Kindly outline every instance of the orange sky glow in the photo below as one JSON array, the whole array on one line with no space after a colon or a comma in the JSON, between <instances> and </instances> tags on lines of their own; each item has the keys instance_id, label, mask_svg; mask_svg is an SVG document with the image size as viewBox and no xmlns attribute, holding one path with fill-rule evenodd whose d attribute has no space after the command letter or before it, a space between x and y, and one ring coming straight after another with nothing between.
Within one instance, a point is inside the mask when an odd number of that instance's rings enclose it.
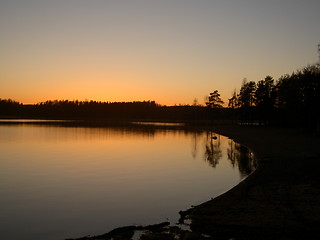
<instances>
[{"instance_id":1,"label":"orange sky glow","mask_svg":"<svg viewBox=\"0 0 320 240\"><path fill-rule=\"evenodd\" d=\"M218 89L225 103L235 89L239 90L243 79L259 81L269 74L276 79L282 75L314 63L318 60L317 48L320 38L318 27L320 2L311 0L301 1L292 0L272 1L255 1L251 0L231 1L148 1L144 0L130 1L61 1L16 0L0 2L0 30L2 34L0 41L1 57L0 86L0 98L9 98L27 104L56 99L110 101L135 101L152 100L164 105L192 104L196 98L199 104L205 104L205 97L214 90ZM297 14L302 17L296 18Z\"/></svg>"}]
</instances>

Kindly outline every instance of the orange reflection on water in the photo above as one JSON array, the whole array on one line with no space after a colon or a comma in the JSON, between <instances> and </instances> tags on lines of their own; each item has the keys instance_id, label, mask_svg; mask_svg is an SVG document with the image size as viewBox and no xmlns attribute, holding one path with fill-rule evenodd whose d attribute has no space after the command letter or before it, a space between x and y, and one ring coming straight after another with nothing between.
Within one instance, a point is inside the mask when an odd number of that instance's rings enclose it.
<instances>
[{"instance_id":1,"label":"orange reflection on water","mask_svg":"<svg viewBox=\"0 0 320 240\"><path fill-rule=\"evenodd\" d=\"M148 127L113 127L97 128L45 126L23 124L10 126L0 125L0 149L1 153L0 192L2 199L0 221L8 239L13 238L35 239L39 236L55 239L103 233L117 227L126 225L158 223L167 219L177 223L179 211L214 197L237 184L243 176L228 157L228 149L230 150L230 140L222 136L215 139L205 132ZM18 227L22 230L18 232L12 230Z\"/></svg>"}]
</instances>

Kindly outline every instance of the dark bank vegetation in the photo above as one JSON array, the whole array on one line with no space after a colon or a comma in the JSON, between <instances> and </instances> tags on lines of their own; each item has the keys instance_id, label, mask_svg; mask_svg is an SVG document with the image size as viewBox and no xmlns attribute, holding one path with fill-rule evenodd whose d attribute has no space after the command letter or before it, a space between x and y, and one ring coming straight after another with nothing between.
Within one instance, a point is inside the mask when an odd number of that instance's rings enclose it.
<instances>
[{"instance_id":1,"label":"dark bank vegetation","mask_svg":"<svg viewBox=\"0 0 320 240\"><path fill-rule=\"evenodd\" d=\"M167 106L158 104L154 101L116 102L80 101L58 100L42 102L34 105L25 105L10 99L0 99L0 117L5 118L27 118L50 119L73 120L123 120L130 121L134 120L151 121L177 121L208 122L220 120L228 120L238 124L247 125L274 125L283 126L304 127L313 131L320 131L320 65L312 65L296 71L290 75L283 75L278 80L274 80L271 76L267 76L263 79L257 82L244 80L239 92L234 91L227 108L222 107L223 102L220 97L218 90L213 91L208 98L205 106L195 104L191 105Z\"/></svg>"},{"instance_id":2,"label":"dark bank vegetation","mask_svg":"<svg viewBox=\"0 0 320 240\"><path fill-rule=\"evenodd\" d=\"M270 76L266 76L264 79L257 82L244 80L238 93L235 91L229 101L229 107L235 110L234 119L238 120L241 124L258 125L272 125L299 126L318 131L320 130L320 65L311 65L295 72L290 75L283 75L276 81Z\"/></svg>"},{"instance_id":3,"label":"dark bank vegetation","mask_svg":"<svg viewBox=\"0 0 320 240\"><path fill-rule=\"evenodd\" d=\"M127 102L109 102L87 101L77 101L62 100L48 101L32 105L24 105L18 102L8 99L0 99L0 117L5 118L30 118L49 119L72 120L147 120L154 121L158 120L165 121L204 121L210 119L230 119L231 113L230 109L209 109L209 108L197 105L192 105L166 106L160 105L153 101Z\"/></svg>"}]
</instances>

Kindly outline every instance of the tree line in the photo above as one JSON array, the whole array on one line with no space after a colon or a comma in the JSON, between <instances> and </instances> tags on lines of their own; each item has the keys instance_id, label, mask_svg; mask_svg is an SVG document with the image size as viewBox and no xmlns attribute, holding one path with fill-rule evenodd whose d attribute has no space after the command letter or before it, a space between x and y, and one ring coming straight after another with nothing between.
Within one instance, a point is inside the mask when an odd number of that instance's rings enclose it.
<instances>
[{"instance_id":1,"label":"tree line","mask_svg":"<svg viewBox=\"0 0 320 240\"><path fill-rule=\"evenodd\" d=\"M301 126L314 130L320 131L320 65L311 65L292 73L291 75L287 74L282 76L276 81L270 76L266 76L264 79L257 82L244 80L239 92L234 91L233 95L229 100L228 107L235 110L236 114L236 119L244 123L253 123L266 125L271 124Z\"/></svg>"},{"instance_id":2,"label":"tree line","mask_svg":"<svg viewBox=\"0 0 320 240\"><path fill-rule=\"evenodd\" d=\"M37 104L29 105L25 105L10 99L0 99L0 117L5 118L28 118L51 119L76 120L151 120L174 121L207 121L209 116L213 116L213 118L222 119L220 118L228 119L228 109L216 110L213 109L209 111L216 112L214 115L208 113L209 109L203 106L197 105L190 105L168 106L158 104L154 101L115 102L87 101L80 101L58 100L42 102Z\"/></svg>"},{"instance_id":3,"label":"tree line","mask_svg":"<svg viewBox=\"0 0 320 240\"><path fill-rule=\"evenodd\" d=\"M29 118L52 119L89 120L104 120L108 119L115 120L153 120L176 121L195 121L232 120L236 123L244 124L298 126L304 127L313 130L320 131L320 65L311 65L292 73L281 76L278 80L274 80L272 76L267 76L263 79L257 82L244 80L239 91L234 91L230 99L227 107L223 107L224 102L221 99L218 90L213 91L209 96L205 106L196 104L192 105L166 106L158 104L154 101L113 102L54 100L31 105L25 105L10 99L0 99L0 117L5 118Z\"/></svg>"}]
</instances>

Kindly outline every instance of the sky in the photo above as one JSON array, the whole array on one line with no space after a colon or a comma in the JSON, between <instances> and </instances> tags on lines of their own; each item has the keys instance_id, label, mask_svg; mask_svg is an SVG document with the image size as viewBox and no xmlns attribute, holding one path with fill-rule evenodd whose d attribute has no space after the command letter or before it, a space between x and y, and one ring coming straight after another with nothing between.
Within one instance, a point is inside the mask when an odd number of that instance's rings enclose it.
<instances>
[{"instance_id":1,"label":"sky","mask_svg":"<svg viewBox=\"0 0 320 240\"><path fill-rule=\"evenodd\" d=\"M28 105L49 100L63 100L130 101L138 101L151 100L164 105L193 104L196 98L199 104L204 104L207 95L217 89L226 103L231 96L233 91L240 88L244 77L249 81L259 81L269 75L277 79L282 75L289 74L310 64L316 63L319 58L317 46L320 42L320 0L141 0L0 0L0 99L10 98Z\"/></svg>"}]
</instances>

